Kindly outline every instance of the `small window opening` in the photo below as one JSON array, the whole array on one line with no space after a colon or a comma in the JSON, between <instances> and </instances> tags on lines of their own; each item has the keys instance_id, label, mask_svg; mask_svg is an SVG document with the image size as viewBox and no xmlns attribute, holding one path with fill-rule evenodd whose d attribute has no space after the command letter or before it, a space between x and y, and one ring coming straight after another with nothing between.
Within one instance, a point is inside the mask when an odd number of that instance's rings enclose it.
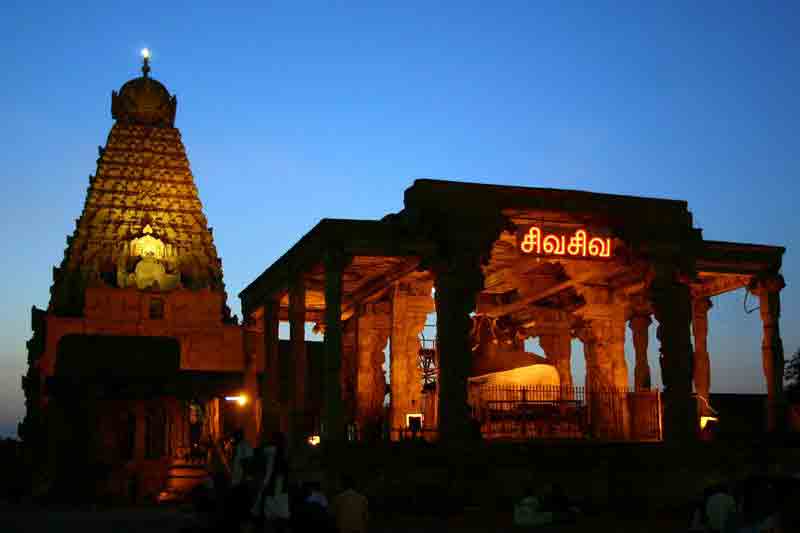
<instances>
[{"instance_id":1,"label":"small window opening","mask_svg":"<svg viewBox=\"0 0 800 533\"><path fill-rule=\"evenodd\" d=\"M164 303L162 299L158 298L151 298L149 306L149 318L157 320L164 318Z\"/></svg>"}]
</instances>

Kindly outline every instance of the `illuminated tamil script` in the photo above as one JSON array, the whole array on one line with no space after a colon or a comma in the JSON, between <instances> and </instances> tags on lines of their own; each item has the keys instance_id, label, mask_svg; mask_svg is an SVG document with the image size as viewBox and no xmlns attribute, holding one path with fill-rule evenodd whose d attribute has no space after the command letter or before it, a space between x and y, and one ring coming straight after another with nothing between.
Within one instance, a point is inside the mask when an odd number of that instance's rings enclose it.
<instances>
[{"instance_id":1,"label":"illuminated tamil script","mask_svg":"<svg viewBox=\"0 0 800 533\"><path fill-rule=\"evenodd\" d=\"M520 250L526 254L598 258L611 258L612 246L612 239L607 237L591 236L583 229L576 230L572 235L550 233L537 226L532 226L522 236L519 246Z\"/></svg>"}]
</instances>

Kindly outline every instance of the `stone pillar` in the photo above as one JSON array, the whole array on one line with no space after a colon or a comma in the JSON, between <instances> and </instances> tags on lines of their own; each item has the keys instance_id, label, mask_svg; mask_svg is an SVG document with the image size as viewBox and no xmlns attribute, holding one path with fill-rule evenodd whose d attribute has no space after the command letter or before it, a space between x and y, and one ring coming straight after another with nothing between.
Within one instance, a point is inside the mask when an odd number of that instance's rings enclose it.
<instances>
[{"instance_id":1,"label":"stone pillar","mask_svg":"<svg viewBox=\"0 0 800 533\"><path fill-rule=\"evenodd\" d=\"M651 390L651 374L648 359L648 351L649 337L648 333L649 327L652 321L649 315L643 314L632 316L629 326L632 332L632 338L636 360L634 374L635 391L647 391Z\"/></svg>"},{"instance_id":2,"label":"stone pillar","mask_svg":"<svg viewBox=\"0 0 800 533\"><path fill-rule=\"evenodd\" d=\"M145 427L146 423L145 419L146 413L146 408L143 400L135 400L133 403L133 412L135 419L134 451L133 456L136 462L144 461L146 452L146 432Z\"/></svg>"},{"instance_id":3,"label":"stone pillar","mask_svg":"<svg viewBox=\"0 0 800 533\"><path fill-rule=\"evenodd\" d=\"M251 446L255 446L258 442L258 422L256 419L256 413L258 394L257 372L256 363L257 365L256 354L252 351L247 349L247 343L243 341L245 345L244 356L245 354L244 384L244 393L248 398L248 402L243 408L243 428L246 440ZM247 331L243 331L243 338L251 333Z\"/></svg>"},{"instance_id":4,"label":"stone pillar","mask_svg":"<svg viewBox=\"0 0 800 533\"><path fill-rule=\"evenodd\" d=\"M478 259L470 257L454 258L448 264L435 269L435 302L437 317L437 341L439 354L438 401L439 438L443 442L451 443L467 440L470 434L470 415L467 400L467 382L472 365L472 353L470 344L470 334L472 323L469 315L475 308L477 294L483 288L483 277Z\"/></svg>"},{"instance_id":5,"label":"stone pillar","mask_svg":"<svg viewBox=\"0 0 800 533\"><path fill-rule=\"evenodd\" d=\"M598 437L612 439L626 439L630 432L630 416L627 404L628 372L624 351L625 331L624 305L609 289L595 288L585 288L580 291L587 303L575 313L583 319L590 348L586 353L587 359L587 393L590 397L594 416L593 425Z\"/></svg>"},{"instance_id":6,"label":"stone pillar","mask_svg":"<svg viewBox=\"0 0 800 533\"><path fill-rule=\"evenodd\" d=\"M563 331L545 333L539 336L539 340L547 358L555 367L559 375L560 383L563 391L571 398L573 391L573 380L571 370L571 336L568 325L565 321Z\"/></svg>"},{"instance_id":7,"label":"stone pillar","mask_svg":"<svg viewBox=\"0 0 800 533\"><path fill-rule=\"evenodd\" d=\"M591 385L593 382L594 376L597 372L596 365L596 359L594 355L594 339L592 336L587 324L583 324L574 331L574 335L582 342L585 362L585 377L583 387L587 395Z\"/></svg>"},{"instance_id":8,"label":"stone pillar","mask_svg":"<svg viewBox=\"0 0 800 533\"><path fill-rule=\"evenodd\" d=\"M391 318L392 305L390 301L365 305L358 317L357 344L358 342L356 392L356 418L362 437L368 440L380 438L383 425L383 406L386 393L386 375L382 367L385 361L384 351L392 329Z\"/></svg>"},{"instance_id":9,"label":"stone pillar","mask_svg":"<svg viewBox=\"0 0 800 533\"><path fill-rule=\"evenodd\" d=\"M785 427L785 409L783 393L784 353L779 327L780 307L780 292L785 286L784 278L779 274L757 278L751 285L750 290L759 297L760 304L759 308L763 326L762 351L763 368L766 380L768 397L767 431L782 431Z\"/></svg>"},{"instance_id":10,"label":"stone pillar","mask_svg":"<svg viewBox=\"0 0 800 533\"><path fill-rule=\"evenodd\" d=\"M288 312L290 331L290 374L288 382L289 428L291 441L302 442L311 429L306 422L306 394L307 360L305 337L305 286L302 275L298 274L290 283L289 290L289 307Z\"/></svg>"},{"instance_id":11,"label":"stone pillar","mask_svg":"<svg viewBox=\"0 0 800 533\"><path fill-rule=\"evenodd\" d=\"M432 282L397 282L392 299L392 325L390 347L391 429L400 429L406 427L406 414L422 412L422 373L419 363L419 350L421 346L419 336L424 327L427 315L434 310L434 302L431 294Z\"/></svg>"},{"instance_id":12,"label":"stone pillar","mask_svg":"<svg viewBox=\"0 0 800 533\"><path fill-rule=\"evenodd\" d=\"M710 359L707 345L708 323L708 312L712 307L711 299L707 297L693 299L692 305L692 326L694 341L694 359L693 376L695 393L698 397L698 415L711 415L710 402Z\"/></svg>"},{"instance_id":13,"label":"stone pillar","mask_svg":"<svg viewBox=\"0 0 800 533\"><path fill-rule=\"evenodd\" d=\"M263 336L264 348L263 353L264 359L261 386L262 403L261 416L262 437L269 437L280 428L280 408L278 392L279 382L278 376L279 370L279 338L278 334L279 324L279 303L274 300L266 300L263 307Z\"/></svg>"},{"instance_id":14,"label":"stone pillar","mask_svg":"<svg viewBox=\"0 0 800 533\"><path fill-rule=\"evenodd\" d=\"M657 331L661 355L659 360L665 389L663 395L663 436L666 441L683 442L695 440L698 435L697 405L692 390L693 356L690 334L691 306L690 289L687 285L676 280L676 272L667 270L659 272L650 289L650 296L655 317L659 324Z\"/></svg>"},{"instance_id":15,"label":"stone pillar","mask_svg":"<svg viewBox=\"0 0 800 533\"><path fill-rule=\"evenodd\" d=\"M343 345L341 316L342 308L343 272L348 262L344 254L336 250L328 250L324 256L325 279L325 320L324 349L323 398L321 428L323 442L332 442L343 441L345 437L345 425L341 386L341 376Z\"/></svg>"},{"instance_id":16,"label":"stone pillar","mask_svg":"<svg viewBox=\"0 0 800 533\"><path fill-rule=\"evenodd\" d=\"M353 316L343 323L343 347L341 373L341 384L344 418L346 425L352 424L356 422L357 409L356 388L357 384L358 362L358 341L357 337L358 331L358 320L357 316Z\"/></svg>"}]
</instances>

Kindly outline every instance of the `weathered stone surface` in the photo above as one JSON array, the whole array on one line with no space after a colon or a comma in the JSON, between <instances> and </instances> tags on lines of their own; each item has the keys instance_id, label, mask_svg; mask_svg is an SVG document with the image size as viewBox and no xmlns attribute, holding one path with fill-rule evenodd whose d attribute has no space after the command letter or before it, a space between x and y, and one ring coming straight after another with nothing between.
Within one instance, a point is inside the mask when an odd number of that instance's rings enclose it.
<instances>
[{"instance_id":1,"label":"weathered stone surface","mask_svg":"<svg viewBox=\"0 0 800 533\"><path fill-rule=\"evenodd\" d=\"M625 439L630 431L630 414L623 394L628 388L628 374L624 351L625 332L624 303L609 290L594 288L581 290L587 304L574 312L583 319L583 326L580 337L586 346L585 350L587 371L586 392L590 406L593 429L596 435L602 438Z\"/></svg>"},{"instance_id":2,"label":"weathered stone surface","mask_svg":"<svg viewBox=\"0 0 800 533\"><path fill-rule=\"evenodd\" d=\"M357 422L363 436L368 439L378 437L382 429L383 407L387 386L385 371L383 369L385 358L384 350L392 330L392 305L389 301L366 305L357 318L358 361L356 391L357 399Z\"/></svg>"},{"instance_id":3,"label":"weathered stone surface","mask_svg":"<svg viewBox=\"0 0 800 533\"><path fill-rule=\"evenodd\" d=\"M566 390L571 391L573 385L573 381L571 369L571 336L568 324L565 324L565 329L561 333L555 334L547 334L539 336L540 344L545 352L549 363L553 364L558 372L561 386Z\"/></svg>"},{"instance_id":4,"label":"weathered stone surface","mask_svg":"<svg viewBox=\"0 0 800 533\"><path fill-rule=\"evenodd\" d=\"M396 285L392 295L392 324L390 348L391 425L392 429L404 428L406 424L406 415L412 413L420 413L422 408L422 374L418 356L421 345L419 336L423 329L428 314L434 310L434 301L431 296L432 282L402 283Z\"/></svg>"}]
</instances>

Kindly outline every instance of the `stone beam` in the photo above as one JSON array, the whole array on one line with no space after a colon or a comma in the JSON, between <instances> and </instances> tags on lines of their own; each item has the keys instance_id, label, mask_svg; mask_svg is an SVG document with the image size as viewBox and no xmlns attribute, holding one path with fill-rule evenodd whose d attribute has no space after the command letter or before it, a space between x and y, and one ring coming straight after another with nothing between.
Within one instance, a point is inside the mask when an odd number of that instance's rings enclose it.
<instances>
[{"instance_id":1,"label":"stone beam","mask_svg":"<svg viewBox=\"0 0 800 533\"><path fill-rule=\"evenodd\" d=\"M752 276L744 275L718 275L713 277L701 276L699 282L691 283L691 291L693 298L706 298L747 287L752 280Z\"/></svg>"},{"instance_id":2,"label":"stone beam","mask_svg":"<svg viewBox=\"0 0 800 533\"><path fill-rule=\"evenodd\" d=\"M622 268L615 268L604 272L590 271L584 272L577 275L571 279L561 282L536 293L526 296L515 302L508 304L498 306L485 312L488 316L498 317L524 310L534 303L545 299L565 290L590 281L599 277L610 277L622 271Z\"/></svg>"},{"instance_id":3,"label":"stone beam","mask_svg":"<svg viewBox=\"0 0 800 533\"><path fill-rule=\"evenodd\" d=\"M405 260L395 267L384 273L370 279L363 283L346 298L346 302L344 306L344 313L352 312L355 307L362 303L370 300L370 296L389 287L396 282L419 268L420 258L410 258Z\"/></svg>"}]
</instances>

